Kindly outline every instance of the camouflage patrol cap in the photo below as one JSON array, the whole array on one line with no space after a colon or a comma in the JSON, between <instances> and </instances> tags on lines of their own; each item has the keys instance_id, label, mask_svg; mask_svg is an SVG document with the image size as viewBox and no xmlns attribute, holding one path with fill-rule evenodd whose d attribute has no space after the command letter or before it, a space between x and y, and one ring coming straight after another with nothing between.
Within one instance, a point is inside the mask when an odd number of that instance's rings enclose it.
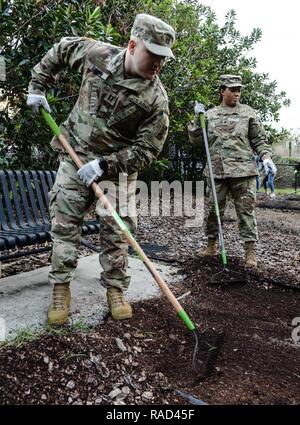
<instances>
[{"instance_id":1,"label":"camouflage patrol cap","mask_svg":"<svg viewBox=\"0 0 300 425\"><path fill-rule=\"evenodd\" d=\"M220 86L233 87L244 87L242 83L242 79L240 76L236 75L232 75L226 74L228 75L221 75L220 78Z\"/></svg>"},{"instance_id":2,"label":"camouflage patrol cap","mask_svg":"<svg viewBox=\"0 0 300 425\"><path fill-rule=\"evenodd\" d=\"M165 56L175 59L171 49L174 43L175 39L175 32L173 28L165 22L160 19L150 15L146 14L138 14L135 19L131 32L131 36L138 38L143 40L146 47L149 51L157 55L167 57Z\"/></svg>"}]
</instances>

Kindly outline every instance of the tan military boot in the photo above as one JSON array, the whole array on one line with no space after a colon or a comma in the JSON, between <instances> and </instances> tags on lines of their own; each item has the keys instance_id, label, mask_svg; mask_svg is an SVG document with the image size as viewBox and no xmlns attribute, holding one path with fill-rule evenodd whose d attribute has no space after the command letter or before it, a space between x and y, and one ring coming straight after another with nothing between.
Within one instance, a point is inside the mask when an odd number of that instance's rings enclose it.
<instances>
[{"instance_id":1,"label":"tan military boot","mask_svg":"<svg viewBox=\"0 0 300 425\"><path fill-rule=\"evenodd\" d=\"M246 266L252 267L256 267L257 266L256 253L255 247L255 243L254 241L250 241L245 243L245 260Z\"/></svg>"},{"instance_id":2,"label":"tan military boot","mask_svg":"<svg viewBox=\"0 0 300 425\"><path fill-rule=\"evenodd\" d=\"M115 320L119 320L128 319L132 317L132 309L130 305L125 299L123 293L119 288L114 287L107 289L107 300L109 309L111 312L112 316Z\"/></svg>"},{"instance_id":3,"label":"tan military boot","mask_svg":"<svg viewBox=\"0 0 300 425\"><path fill-rule=\"evenodd\" d=\"M69 309L71 301L71 295L70 291L69 282L64 284L55 284L53 289L53 293L52 302L49 309L48 314L48 325L62 325L67 321L69 313Z\"/></svg>"},{"instance_id":4,"label":"tan military boot","mask_svg":"<svg viewBox=\"0 0 300 425\"><path fill-rule=\"evenodd\" d=\"M215 239L210 239L209 237L207 247L202 251L199 252L199 255L202 256L213 256L217 255L217 240Z\"/></svg>"}]
</instances>

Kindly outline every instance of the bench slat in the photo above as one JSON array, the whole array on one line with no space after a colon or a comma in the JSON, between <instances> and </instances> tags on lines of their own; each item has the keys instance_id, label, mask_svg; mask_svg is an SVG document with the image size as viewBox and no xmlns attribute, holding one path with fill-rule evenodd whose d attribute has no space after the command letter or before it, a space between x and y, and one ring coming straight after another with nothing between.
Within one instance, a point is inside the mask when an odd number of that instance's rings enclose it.
<instances>
[{"instance_id":1,"label":"bench slat","mask_svg":"<svg viewBox=\"0 0 300 425\"><path fill-rule=\"evenodd\" d=\"M1 185L0 202L0 219L1 227L2 229L9 230L9 227L7 223L7 217L5 213L5 204L3 204L4 200L4 191L2 182L3 180L3 175L4 173L1 169L0 172L0 181Z\"/></svg>"},{"instance_id":2,"label":"bench slat","mask_svg":"<svg viewBox=\"0 0 300 425\"><path fill-rule=\"evenodd\" d=\"M36 225L35 224L30 213L30 209L29 206L26 192L24 184L24 180L23 175L21 171L17 170L15 172L19 186L19 188L22 204L23 210L25 214L27 223L27 225L32 226Z\"/></svg>"},{"instance_id":3,"label":"bench slat","mask_svg":"<svg viewBox=\"0 0 300 425\"><path fill-rule=\"evenodd\" d=\"M46 217L45 205L43 200L42 193L40 187L40 182L38 178L38 172L36 171L31 171L31 173L35 187L35 192L37 197L38 205L38 209L44 223L48 221Z\"/></svg>"},{"instance_id":4,"label":"bench slat","mask_svg":"<svg viewBox=\"0 0 300 425\"><path fill-rule=\"evenodd\" d=\"M7 172L13 196L12 200L11 200L14 206L16 213L16 219L17 225L23 227L25 224L23 217L22 209L20 204L19 197L17 190L15 177L13 171L9 170Z\"/></svg>"},{"instance_id":5,"label":"bench slat","mask_svg":"<svg viewBox=\"0 0 300 425\"><path fill-rule=\"evenodd\" d=\"M6 223L10 225L8 225L8 229L10 227L14 229L18 229L13 212L13 210L10 197L10 192L9 187L7 183L7 177L5 173L3 172L4 173L0 173L0 177L3 193L4 205L7 212L7 218Z\"/></svg>"},{"instance_id":6,"label":"bench slat","mask_svg":"<svg viewBox=\"0 0 300 425\"><path fill-rule=\"evenodd\" d=\"M36 203L35 198L33 191L32 184L29 171L23 171L24 175L26 184L26 188L28 191L29 198L30 202L30 207L32 211L35 223L37 224L41 224L41 222L39 218L39 215Z\"/></svg>"}]
</instances>

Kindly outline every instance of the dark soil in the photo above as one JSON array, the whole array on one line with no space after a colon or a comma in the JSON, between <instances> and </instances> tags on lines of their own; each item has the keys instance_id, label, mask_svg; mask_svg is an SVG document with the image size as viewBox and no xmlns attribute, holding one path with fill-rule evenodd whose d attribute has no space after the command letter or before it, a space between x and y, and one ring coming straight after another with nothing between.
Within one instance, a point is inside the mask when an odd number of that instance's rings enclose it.
<instances>
[{"instance_id":1,"label":"dark soil","mask_svg":"<svg viewBox=\"0 0 300 425\"><path fill-rule=\"evenodd\" d=\"M300 404L300 347L291 339L293 318L300 317L300 217L298 211L285 211L257 208L256 213L260 239L257 245L258 266L256 270L244 268L243 257L244 251L238 236L235 213L229 204L224 221L225 246L229 257L228 270L221 273L220 258L202 259L196 253L206 245L203 226L197 229L184 227L184 217L140 217L137 238L144 246L158 248L146 252L179 266L178 283L171 288L177 297L185 295L180 301L186 312L204 335L200 341L206 342L207 335L225 332L224 343L210 376L199 382L200 374L192 369L192 358L195 345L194 335L181 322L165 298L133 304L134 316L130 321L116 322L109 318L86 332L65 328L56 332L46 333L35 340L18 346L3 346L0 350L0 404L183 404L189 402L175 393L180 390L210 404ZM1 269L4 277L49 264L49 252L5 263ZM198 369L205 356L203 352L197 358ZM86 248L81 248L80 256L91 254ZM88 240L98 243L97 236L90 236ZM230 282L232 277L237 278L235 282Z\"/></svg>"},{"instance_id":2,"label":"dark soil","mask_svg":"<svg viewBox=\"0 0 300 425\"><path fill-rule=\"evenodd\" d=\"M240 259L229 258L230 270L243 271L247 277L247 283L210 285L211 273L220 269L218 259L190 258L183 266L184 279L173 288L175 295L188 293L180 302L187 313L201 332L207 331L225 332L224 344L214 365L212 375L200 383L199 376L192 368L192 356L195 344L193 333L187 330L177 317L165 298L133 304L134 315L131 321L116 322L109 318L95 328L85 332L43 334L39 339L16 346L3 346L0 351L0 404L184 404L189 402L175 394L175 390L184 391L210 404L298 404L300 400L300 376L299 349L291 338L292 329L291 324L293 318L299 315L300 291L270 284L264 274L244 269ZM279 277L269 275L273 280Z\"/></svg>"}]
</instances>

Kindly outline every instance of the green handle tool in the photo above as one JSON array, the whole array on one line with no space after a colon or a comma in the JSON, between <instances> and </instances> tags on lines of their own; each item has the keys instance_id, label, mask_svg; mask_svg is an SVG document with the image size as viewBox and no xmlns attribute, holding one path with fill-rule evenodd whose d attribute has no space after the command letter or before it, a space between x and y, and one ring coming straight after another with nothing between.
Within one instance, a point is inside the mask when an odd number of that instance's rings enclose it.
<instances>
[{"instance_id":1,"label":"green handle tool","mask_svg":"<svg viewBox=\"0 0 300 425\"><path fill-rule=\"evenodd\" d=\"M215 212L217 220L218 228L219 241L221 261L225 269L227 265L227 258L225 248L222 228L218 203L214 178L208 141L206 130L205 115L205 110L204 105L196 101L195 106L195 110L196 116L199 115L200 119L200 125L202 129L207 159L208 168L210 177L212 193L214 202Z\"/></svg>"}]
</instances>

